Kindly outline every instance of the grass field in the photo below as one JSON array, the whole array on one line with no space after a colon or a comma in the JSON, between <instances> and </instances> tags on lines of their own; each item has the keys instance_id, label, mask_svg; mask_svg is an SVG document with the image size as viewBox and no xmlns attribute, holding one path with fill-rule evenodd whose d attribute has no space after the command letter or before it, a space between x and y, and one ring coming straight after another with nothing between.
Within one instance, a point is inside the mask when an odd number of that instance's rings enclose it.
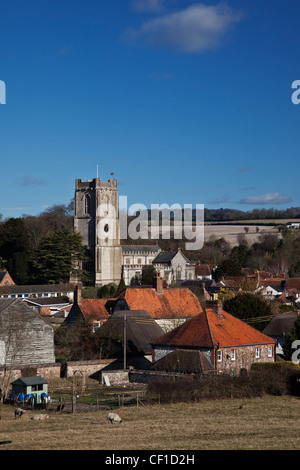
<instances>
[{"instance_id":1,"label":"grass field","mask_svg":"<svg viewBox=\"0 0 300 470\"><path fill-rule=\"evenodd\" d=\"M199 403L120 407L117 411L124 421L119 425L111 425L106 422L107 411L99 411L87 413L60 413L48 412L49 419L42 421L34 421L29 418L37 411L27 411L21 419L15 420L13 407L9 405L0 405L0 441L11 441L11 444L0 444L0 450L138 450L171 450L175 451L182 450L300 450L300 398L285 396L266 396L264 397L241 400L234 399L210 401L204 401ZM245 406L240 410L240 404Z\"/></svg>"}]
</instances>

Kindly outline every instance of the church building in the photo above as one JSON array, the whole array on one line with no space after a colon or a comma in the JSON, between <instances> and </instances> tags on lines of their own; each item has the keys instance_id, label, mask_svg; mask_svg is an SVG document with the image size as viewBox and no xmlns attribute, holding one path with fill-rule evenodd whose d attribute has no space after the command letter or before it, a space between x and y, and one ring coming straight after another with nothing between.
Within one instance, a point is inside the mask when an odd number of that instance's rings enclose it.
<instances>
[{"instance_id":1,"label":"church building","mask_svg":"<svg viewBox=\"0 0 300 470\"><path fill-rule=\"evenodd\" d=\"M75 186L74 229L82 235L83 242L89 249L91 261L86 269L90 272L91 278L91 282L96 286L100 286L110 284L118 284L121 278L121 272L122 258L119 234L119 223L118 204L117 179L109 179L108 182L104 182L99 178L95 178L84 182L80 179L76 179Z\"/></svg>"},{"instance_id":2,"label":"church building","mask_svg":"<svg viewBox=\"0 0 300 470\"><path fill-rule=\"evenodd\" d=\"M195 278L195 266L180 252L163 252L157 244L149 245L120 245L119 217L117 183L117 179L109 179L106 183L99 178L86 181L76 178L75 187L74 210L74 230L81 234L83 243L89 248L90 262L85 264L83 268L90 273L90 281L92 285L99 286L111 284L118 285L122 277L127 286L138 284L142 276L143 268L152 265L168 284L174 283Z\"/></svg>"}]
</instances>

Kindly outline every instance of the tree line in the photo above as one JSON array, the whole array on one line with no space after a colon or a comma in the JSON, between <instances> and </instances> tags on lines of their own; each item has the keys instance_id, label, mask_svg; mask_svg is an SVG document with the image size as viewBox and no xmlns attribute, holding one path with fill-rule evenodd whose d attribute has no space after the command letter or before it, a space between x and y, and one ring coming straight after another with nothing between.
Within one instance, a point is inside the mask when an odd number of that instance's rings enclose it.
<instances>
[{"instance_id":1,"label":"tree line","mask_svg":"<svg viewBox=\"0 0 300 470\"><path fill-rule=\"evenodd\" d=\"M37 216L24 215L20 218L11 218L0 222L0 269L7 269L16 284L35 284L56 283L68 281L71 273L77 272L77 277L88 283L88 277L85 271L79 269L79 261L88 261L89 255L87 248L83 246L81 235L73 231L73 211L72 204L52 206ZM163 251L176 251L179 247L191 261L211 265L217 268L214 273L217 280L226 275L240 275L243 268L257 269L261 271L269 271L275 276L285 273L288 277L300 277L300 230L291 230L282 225L279 232L269 233L258 233L257 242L251 245L248 244L246 234L240 233L237 239L237 243L233 248L226 239L212 236L204 244L200 250L185 251L185 240L165 239L151 240L140 240L143 245L157 242ZM139 240L133 240L121 240L121 244L138 244Z\"/></svg>"},{"instance_id":2,"label":"tree line","mask_svg":"<svg viewBox=\"0 0 300 470\"><path fill-rule=\"evenodd\" d=\"M24 216L20 218L10 218L0 223L0 269L7 269L15 283L20 285L57 283L69 281L70 275L74 274L82 280L87 280L87 273L79 268L79 262L88 260L87 248L83 246L80 234L74 232L72 208L66 205L56 205L49 208L37 216Z\"/></svg>"},{"instance_id":3,"label":"tree line","mask_svg":"<svg viewBox=\"0 0 300 470\"><path fill-rule=\"evenodd\" d=\"M210 221L218 222L225 221L245 220L280 219L300 219L300 207L294 207L283 210L272 208L267 209L265 208L259 209L255 209L248 211L244 211L227 208L213 209L204 209L204 220L209 222Z\"/></svg>"}]
</instances>

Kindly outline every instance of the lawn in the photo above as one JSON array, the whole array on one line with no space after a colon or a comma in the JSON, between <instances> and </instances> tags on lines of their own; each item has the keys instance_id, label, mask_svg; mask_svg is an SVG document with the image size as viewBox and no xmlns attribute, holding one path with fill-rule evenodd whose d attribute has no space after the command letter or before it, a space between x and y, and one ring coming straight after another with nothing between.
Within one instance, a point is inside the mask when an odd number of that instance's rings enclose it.
<instances>
[{"instance_id":1,"label":"lawn","mask_svg":"<svg viewBox=\"0 0 300 470\"><path fill-rule=\"evenodd\" d=\"M102 410L86 413L42 412L49 414L49 419L42 421L35 421L30 419L33 414L41 412L27 410L21 419L15 420L13 407L9 405L0 405L0 441L12 441L9 443L0 445L0 450L148 450L156 451L171 450L300 450L300 437L297 431L300 427L300 398L288 396L266 396L242 400L235 399L208 401L197 403L144 406L125 406L116 410L124 421L119 425L111 425L106 422L107 411Z\"/></svg>"}]
</instances>

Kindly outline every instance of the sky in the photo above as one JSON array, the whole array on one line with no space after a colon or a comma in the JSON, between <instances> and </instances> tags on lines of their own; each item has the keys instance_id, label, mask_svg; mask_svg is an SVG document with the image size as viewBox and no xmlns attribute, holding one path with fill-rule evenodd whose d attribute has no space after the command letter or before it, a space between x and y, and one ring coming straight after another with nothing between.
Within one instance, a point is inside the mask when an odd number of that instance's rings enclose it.
<instances>
[{"instance_id":1,"label":"sky","mask_svg":"<svg viewBox=\"0 0 300 470\"><path fill-rule=\"evenodd\" d=\"M37 215L55 204L69 204L74 195L75 179L89 180L98 176L105 182L112 176L118 180L118 196L127 196L128 205L143 204L150 208L152 204L203 204L207 209L230 208L249 211L255 208L275 208L300 207L299 177L300 173L300 67L299 54L300 32L300 0L230 0L224 1L150 0L0 0L0 161L1 165L0 212L4 218Z\"/></svg>"}]
</instances>

